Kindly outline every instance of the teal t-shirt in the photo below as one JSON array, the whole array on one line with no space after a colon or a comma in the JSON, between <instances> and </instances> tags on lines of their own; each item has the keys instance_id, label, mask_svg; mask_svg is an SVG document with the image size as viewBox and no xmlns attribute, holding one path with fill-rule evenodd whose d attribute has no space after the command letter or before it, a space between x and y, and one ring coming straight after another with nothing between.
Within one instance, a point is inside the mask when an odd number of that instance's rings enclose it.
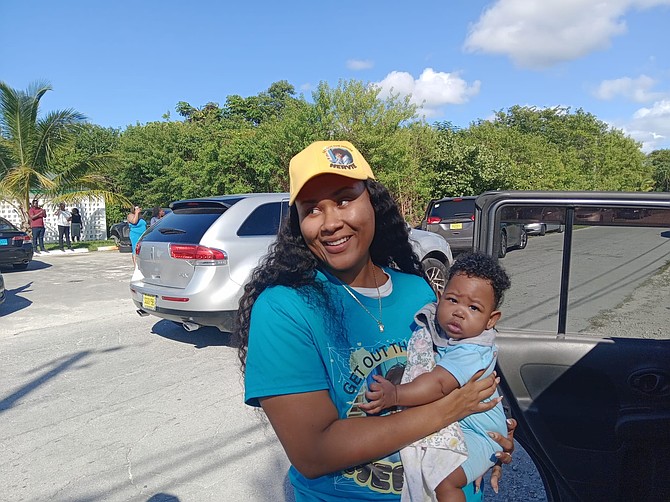
<instances>
[{"instance_id":1,"label":"teal t-shirt","mask_svg":"<svg viewBox=\"0 0 670 502\"><path fill-rule=\"evenodd\" d=\"M382 299L382 319L385 331L380 332L376 321L348 294L337 280L319 272L316 278L328 288L332 310L327 311L292 288L281 286L268 288L257 299L252 310L245 380L245 403L254 406L259 406L258 398L278 395L327 390L341 418L367 416L358 406L365 400L364 394L375 373L398 382L406 362L406 345L414 327L414 314L427 303L436 300L433 291L421 277L385 269L392 281L392 293ZM361 501L398 500L402 489L402 468L399 453L344 471L309 480L292 467L288 473L298 501ZM360 302L375 316L379 315L378 299L356 294ZM341 322L333 322L332 315L338 316Z\"/></svg>"}]
</instances>

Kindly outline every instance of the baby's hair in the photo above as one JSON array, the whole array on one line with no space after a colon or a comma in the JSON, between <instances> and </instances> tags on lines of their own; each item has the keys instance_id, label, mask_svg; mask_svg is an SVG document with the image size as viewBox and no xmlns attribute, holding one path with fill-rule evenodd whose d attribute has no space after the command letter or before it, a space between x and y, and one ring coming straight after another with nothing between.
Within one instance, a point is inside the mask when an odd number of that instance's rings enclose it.
<instances>
[{"instance_id":1,"label":"baby's hair","mask_svg":"<svg viewBox=\"0 0 670 502\"><path fill-rule=\"evenodd\" d=\"M479 252L464 253L457 257L449 271L449 279L458 274L464 274L469 277L479 278L489 281L494 291L495 309L497 309L501 303L505 292L510 286L511 282L507 274L496 258L490 256Z\"/></svg>"}]
</instances>

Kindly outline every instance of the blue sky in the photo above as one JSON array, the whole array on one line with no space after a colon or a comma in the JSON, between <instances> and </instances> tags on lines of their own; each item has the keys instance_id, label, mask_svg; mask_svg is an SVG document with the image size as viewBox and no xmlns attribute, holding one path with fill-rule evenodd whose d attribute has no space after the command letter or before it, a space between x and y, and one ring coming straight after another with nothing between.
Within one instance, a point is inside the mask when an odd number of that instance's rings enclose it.
<instances>
[{"instance_id":1,"label":"blue sky","mask_svg":"<svg viewBox=\"0 0 670 502\"><path fill-rule=\"evenodd\" d=\"M645 152L670 146L670 0L565 0L355 1L321 2L300 0L292 2L256 1L92 0L0 0L0 80L20 90L37 80L48 80L54 89L42 99L43 111L72 108L86 115L92 123L118 128L160 120L168 110L176 120L175 104L184 100L197 108L211 101L223 104L229 94L248 96L264 91L276 80L287 80L308 98L321 80L336 86L339 79L356 79L381 85L385 92L409 93L421 105L428 121L447 120L462 127L514 105L582 108L641 142Z\"/></svg>"}]
</instances>

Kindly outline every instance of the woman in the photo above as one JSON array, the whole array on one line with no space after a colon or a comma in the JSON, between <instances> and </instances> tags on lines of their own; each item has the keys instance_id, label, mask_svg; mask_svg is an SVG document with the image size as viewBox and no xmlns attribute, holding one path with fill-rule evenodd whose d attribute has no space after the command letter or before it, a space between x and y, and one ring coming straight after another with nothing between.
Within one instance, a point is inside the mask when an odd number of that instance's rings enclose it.
<instances>
[{"instance_id":1,"label":"woman","mask_svg":"<svg viewBox=\"0 0 670 502\"><path fill-rule=\"evenodd\" d=\"M402 485L402 467L397 450L469 414L488 410L499 401L481 402L496 390L495 376L476 381L480 373L463 387L434 403L382 416L368 416L359 408L372 375L381 374L390 379L401 373L415 311L436 297L421 274L421 267L409 243L407 227L388 191L377 181L362 155L348 141L315 142L290 160L290 216L281 229L273 249L253 274L239 305L236 333L239 340L239 354L245 375L247 405L262 406L292 464L289 474L297 500L398 500ZM496 441L511 451L513 441L496 435ZM348 155L347 164L334 162L335 152ZM502 461L510 462L509 452L499 454ZM492 482L498 483L499 469Z\"/></svg>"},{"instance_id":2,"label":"woman","mask_svg":"<svg viewBox=\"0 0 670 502\"><path fill-rule=\"evenodd\" d=\"M150 226L152 226L156 224L160 219L164 217L165 213L163 209L159 206L155 206L152 210L152 216L150 222Z\"/></svg>"},{"instance_id":3,"label":"woman","mask_svg":"<svg viewBox=\"0 0 670 502\"><path fill-rule=\"evenodd\" d=\"M82 223L82 218L78 208L72 208L71 225L71 232L72 242L81 242Z\"/></svg>"},{"instance_id":4,"label":"woman","mask_svg":"<svg viewBox=\"0 0 670 502\"><path fill-rule=\"evenodd\" d=\"M131 243L131 254L133 263L135 266L135 252L137 243L147 227L146 221L141 216L141 207L135 205L133 212L127 214L127 221L129 225L129 236Z\"/></svg>"}]
</instances>

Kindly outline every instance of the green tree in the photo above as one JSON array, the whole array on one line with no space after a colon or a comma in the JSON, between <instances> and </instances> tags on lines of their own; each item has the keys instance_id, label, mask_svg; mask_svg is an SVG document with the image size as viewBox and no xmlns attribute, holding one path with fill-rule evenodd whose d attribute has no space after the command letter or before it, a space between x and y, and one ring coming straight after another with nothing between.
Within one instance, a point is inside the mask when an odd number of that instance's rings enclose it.
<instances>
[{"instance_id":1,"label":"green tree","mask_svg":"<svg viewBox=\"0 0 670 502\"><path fill-rule=\"evenodd\" d=\"M31 195L38 194L71 204L87 198L101 196L108 202L118 202L126 199L113 190L103 172L117 161L110 153L92 153L80 156L68 164L56 165L55 156L57 151L70 145L86 120L83 115L71 109L51 112L39 118L39 103L44 94L52 88L49 84L42 82L33 83L27 91L16 90L0 81L0 197L14 205L22 221L21 226L26 230L30 228L28 212Z\"/></svg>"},{"instance_id":2,"label":"green tree","mask_svg":"<svg viewBox=\"0 0 670 502\"><path fill-rule=\"evenodd\" d=\"M640 144L617 129L612 128L592 114L580 109L572 113L569 107L540 108L532 107L514 106L505 111L498 111L493 122L499 126L513 129L524 135L540 137L546 142L555 146L563 160L563 165L570 173L572 184L565 188L595 190L639 190L644 188L649 178L649 173L644 164L644 156L640 149ZM576 168L579 172L579 176L574 176Z\"/></svg>"},{"instance_id":3,"label":"green tree","mask_svg":"<svg viewBox=\"0 0 670 502\"><path fill-rule=\"evenodd\" d=\"M229 118L234 118L242 120L252 125L257 126L264 122L273 118L280 118L287 105L295 101L295 88L285 80L272 83L267 91L262 92L257 95L244 98L238 95L231 95L227 97L223 111L223 115Z\"/></svg>"},{"instance_id":4,"label":"green tree","mask_svg":"<svg viewBox=\"0 0 670 502\"><path fill-rule=\"evenodd\" d=\"M670 149L653 150L647 157L646 162L651 172L655 191L670 192Z\"/></svg>"}]
</instances>

